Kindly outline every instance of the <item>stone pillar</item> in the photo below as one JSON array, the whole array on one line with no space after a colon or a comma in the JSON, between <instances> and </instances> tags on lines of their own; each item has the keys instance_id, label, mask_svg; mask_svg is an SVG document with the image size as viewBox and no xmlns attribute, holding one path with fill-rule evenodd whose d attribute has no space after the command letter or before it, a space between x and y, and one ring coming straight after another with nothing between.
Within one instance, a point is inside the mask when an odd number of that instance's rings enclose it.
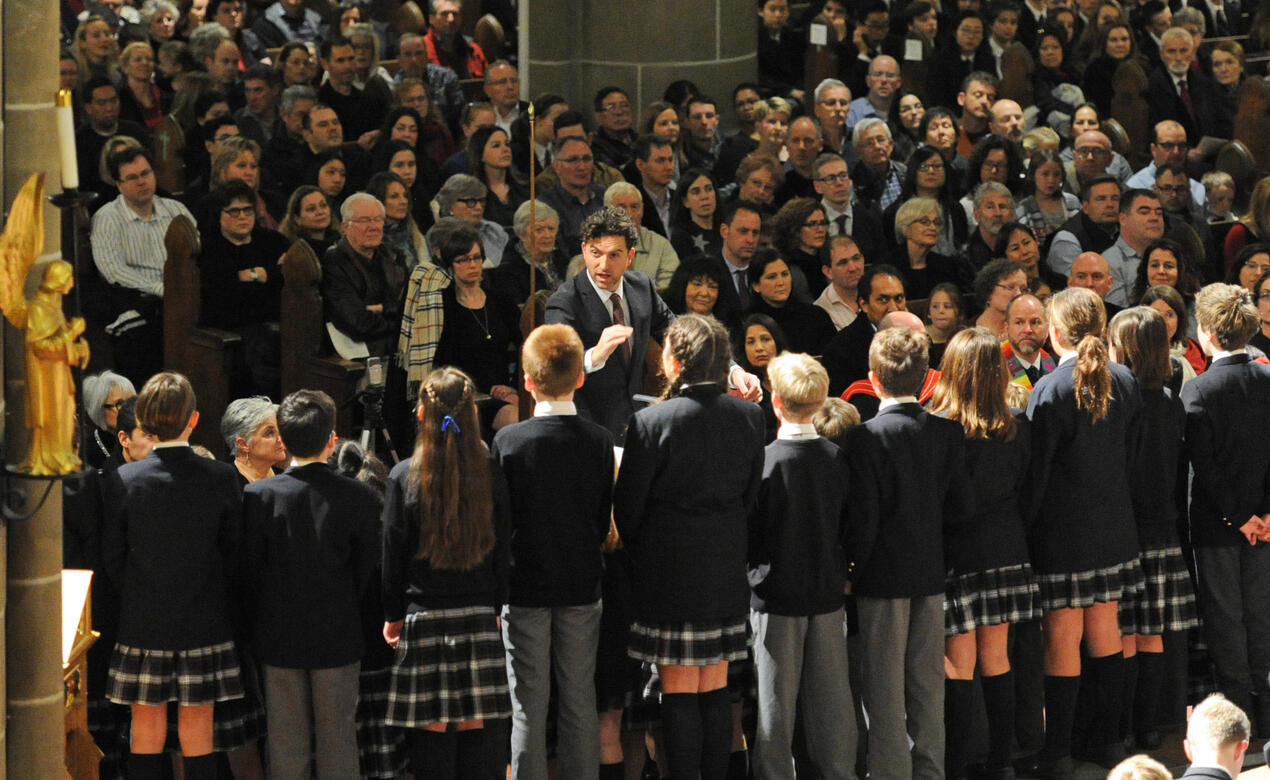
<instances>
[{"instance_id":1,"label":"stone pillar","mask_svg":"<svg viewBox=\"0 0 1270 780\"><path fill-rule=\"evenodd\" d=\"M61 484L53 483L45 501L28 519L7 521L7 560L3 658L7 720L5 767L8 777L53 780L64 776L63 679L61 661ZM0 52L3 56L3 123L0 127L5 212L27 177L34 172L47 172L46 191L57 192L61 187L54 102L58 81L58 4L52 0L24 0L4 3L0 16ZM25 373L21 332L4 325L3 356L5 387L5 450L7 463L19 463L27 447L24 420ZM50 482L8 477L7 488L24 492L26 500L11 508L24 515L34 511ZM44 261L60 257L60 214L46 203Z\"/></svg>"},{"instance_id":2,"label":"stone pillar","mask_svg":"<svg viewBox=\"0 0 1270 780\"><path fill-rule=\"evenodd\" d=\"M660 98L668 83L687 78L715 100L725 121L731 117L731 89L739 82L756 80L756 18L753 0L576 0L567 3L554 0L520 0L520 78L527 98L547 91L564 95L572 107L592 118L594 93L604 85L615 84L627 90L633 103L634 120L638 123L644 106Z\"/></svg>"}]
</instances>

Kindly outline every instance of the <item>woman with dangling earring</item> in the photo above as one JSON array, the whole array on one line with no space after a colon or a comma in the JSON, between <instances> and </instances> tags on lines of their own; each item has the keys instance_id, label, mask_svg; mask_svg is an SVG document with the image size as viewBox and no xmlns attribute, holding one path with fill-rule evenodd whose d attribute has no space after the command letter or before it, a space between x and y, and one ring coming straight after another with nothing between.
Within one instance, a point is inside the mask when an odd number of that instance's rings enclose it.
<instances>
[{"instance_id":1,"label":"woman with dangling earring","mask_svg":"<svg viewBox=\"0 0 1270 780\"><path fill-rule=\"evenodd\" d=\"M268 397L256 396L237 399L227 406L221 422L221 433L227 449L234 459L234 465L238 472L241 486L273 475L274 467L283 465L289 458L278 432L276 416L277 406Z\"/></svg>"}]
</instances>

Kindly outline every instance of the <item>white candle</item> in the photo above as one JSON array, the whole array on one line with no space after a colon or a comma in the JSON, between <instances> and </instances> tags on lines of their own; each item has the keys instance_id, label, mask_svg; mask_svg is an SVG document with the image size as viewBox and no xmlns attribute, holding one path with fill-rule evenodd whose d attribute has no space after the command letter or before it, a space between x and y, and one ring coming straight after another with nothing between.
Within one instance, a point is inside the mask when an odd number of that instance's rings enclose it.
<instances>
[{"instance_id":1,"label":"white candle","mask_svg":"<svg viewBox=\"0 0 1270 780\"><path fill-rule=\"evenodd\" d=\"M75 138L74 117L72 105L72 92L68 89L60 89L57 95L56 107L61 168L61 178L63 189L68 191L77 189L79 184Z\"/></svg>"}]
</instances>

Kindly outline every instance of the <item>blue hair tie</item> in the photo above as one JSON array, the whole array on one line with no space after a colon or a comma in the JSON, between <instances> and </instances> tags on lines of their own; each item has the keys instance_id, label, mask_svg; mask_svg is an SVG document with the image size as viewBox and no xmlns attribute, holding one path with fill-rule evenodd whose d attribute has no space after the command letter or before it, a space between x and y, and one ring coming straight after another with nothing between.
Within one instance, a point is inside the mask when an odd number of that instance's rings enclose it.
<instances>
[{"instance_id":1,"label":"blue hair tie","mask_svg":"<svg viewBox=\"0 0 1270 780\"><path fill-rule=\"evenodd\" d=\"M452 416L447 414L442 417L441 430L443 433L452 428L453 432L457 434L461 433L461 429L457 422Z\"/></svg>"}]
</instances>

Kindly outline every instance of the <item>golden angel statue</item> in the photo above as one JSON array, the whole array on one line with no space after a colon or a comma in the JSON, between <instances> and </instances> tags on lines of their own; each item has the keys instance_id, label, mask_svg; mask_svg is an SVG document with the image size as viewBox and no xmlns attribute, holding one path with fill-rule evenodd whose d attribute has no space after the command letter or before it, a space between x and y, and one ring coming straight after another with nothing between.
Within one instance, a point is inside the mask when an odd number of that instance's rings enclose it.
<instances>
[{"instance_id":1,"label":"golden angel statue","mask_svg":"<svg viewBox=\"0 0 1270 780\"><path fill-rule=\"evenodd\" d=\"M30 435L29 447L19 471L39 475L67 474L79 470L81 462L73 446L75 422L75 390L70 365L86 366L89 358L88 344L81 339L86 325L81 317L66 321L62 308L62 297L73 288L73 267L61 259L45 264L39 289L28 302L24 289L26 277L43 248L43 174L33 174L23 186L13 204L0 241L0 306L6 319L15 327L25 331L26 400L25 419Z\"/></svg>"}]
</instances>

